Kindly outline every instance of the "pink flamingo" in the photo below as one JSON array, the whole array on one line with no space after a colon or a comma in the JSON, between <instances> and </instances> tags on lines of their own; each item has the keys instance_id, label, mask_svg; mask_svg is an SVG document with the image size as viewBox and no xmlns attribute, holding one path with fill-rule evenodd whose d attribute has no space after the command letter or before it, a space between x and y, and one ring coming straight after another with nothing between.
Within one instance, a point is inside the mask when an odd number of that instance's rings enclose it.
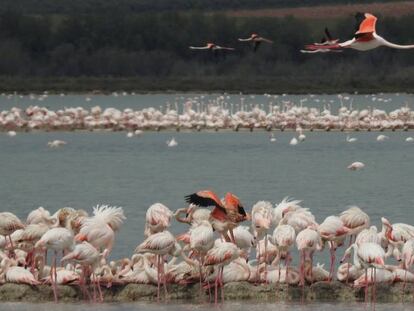
<instances>
[{"instance_id":1,"label":"pink flamingo","mask_svg":"<svg viewBox=\"0 0 414 311\"><path fill-rule=\"evenodd\" d=\"M381 46L384 46L396 49L413 49L414 45L400 45L392 43L380 36L376 32L376 25L377 19L374 15L367 13L363 14L359 12L356 16L359 25L359 29L357 30L353 39L343 42L330 45L325 45L322 47L326 50L336 50L345 48L349 48L354 49L360 51L366 51L374 49ZM314 45L306 45L305 50L309 51L313 51L318 50L322 46L313 44Z\"/></svg>"},{"instance_id":2,"label":"pink flamingo","mask_svg":"<svg viewBox=\"0 0 414 311\"><path fill-rule=\"evenodd\" d=\"M181 250L174 237L169 231L163 231L158 233L151 235L142 243L135 248L135 253L151 253L157 255L157 278L158 282L157 299L159 300L160 294L160 290L161 278L163 283L166 297L168 293L167 291L166 280L164 268L164 256L169 254L174 255Z\"/></svg>"},{"instance_id":3,"label":"pink flamingo","mask_svg":"<svg viewBox=\"0 0 414 311\"><path fill-rule=\"evenodd\" d=\"M261 44L263 42L271 44L274 42L270 40L260 36L258 34L254 33L248 38L244 39L239 38L238 41L245 42L252 42L253 44L253 50L255 53Z\"/></svg>"},{"instance_id":4,"label":"pink flamingo","mask_svg":"<svg viewBox=\"0 0 414 311\"><path fill-rule=\"evenodd\" d=\"M240 256L241 252L234 243L226 242L222 242L207 252L205 259L204 266L217 266L217 275L215 281L215 302L217 305L218 291L218 286L221 286L221 295L223 303L224 301L223 276L223 267L231 262Z\"/></svg>"},{"instance_id":5,"label":"pink flamingo","mask_svg":"<svg viewBox=\"0 0 414 311\"><path fill-rule=\"evenodd\" d=\"M52 267L50 272L53 286L54 298L56 303L58 301L57 280L57 273L56 269L57 267L56 262L57 252L60 251L72 250L74 245L74 238L73 233L69 230L65 228L53 228L44 233L39 241L35 244L35 248L40 249L50 249L54 250L54 254L52 260Z\"/></svg>"}]
</instances>

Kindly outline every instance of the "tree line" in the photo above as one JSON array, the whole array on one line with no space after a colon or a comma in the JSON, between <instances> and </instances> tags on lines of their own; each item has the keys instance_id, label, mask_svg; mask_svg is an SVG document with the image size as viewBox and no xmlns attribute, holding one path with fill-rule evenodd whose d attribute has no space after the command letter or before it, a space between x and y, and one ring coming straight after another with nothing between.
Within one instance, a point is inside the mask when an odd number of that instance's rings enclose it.
<instances>
[{"instance_id":1,"label":"tree line","mask_svg":"<svg viewBox=\"0 0 414 311\"><path fill-rule=\"evenodd\" d=\"M13 10L0 13L0 89L24 87L9 81L30 81L43 80L92 78L105 79L134 79L146 86L164 89L175 87L185 89L189 87L207 89L211 86L234 89L240 86L262 89L263 84L271 88L285 87L295 89L329 87L340 87L356 89L363 84L367 89L390 85L408 90L414 86L414 51L399 51L383 48L364 53L352 51L314 55L303 54L299 51L305 44L318 41L323 34L324 22L301 20L292 17L278 18L236 18L218 14L208 15L196 12L182 13L167 12L163 13L146 13L126 15L116 11L99 14L54 16L50 15L28 15ZM378 32L391 41L401 43L414 42L414 15L398 18L380 18L377 24ZM354 18L346 15L343 20L329 21L328 25L333 35L345 39L350 38L354 31ZM234 47L236 51L230 51L218 57L207 51L195 51L188 49L190 45L201 46L210 41L222 45ZM247 37L254 31L274 41L273 45L263 44L255 54L250 45L236 40L240 37Z\"/></svg>"}]
</instances>

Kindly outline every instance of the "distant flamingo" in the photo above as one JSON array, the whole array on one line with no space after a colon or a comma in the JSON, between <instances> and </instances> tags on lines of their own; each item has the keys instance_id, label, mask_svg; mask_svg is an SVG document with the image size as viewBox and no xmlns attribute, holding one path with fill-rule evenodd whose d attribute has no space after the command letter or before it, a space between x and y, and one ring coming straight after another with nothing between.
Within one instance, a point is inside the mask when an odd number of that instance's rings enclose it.
<instances>
[{"instance_id":1,"label":"distant flamingo","mask_svg":"<svg viewBox=\"0 0 414 311\"><path fill-rule=\"evenodd\" d=\"M346 141L350 143L356 142L357 140L358 139L354 137L350 137L348 134L346 137Z\"/></svg>"},{"instance_id":2,"label":"distant flamingo","mask_svg":"<svg viewBox=\"0 0 414 311\"><path fill-rule=\"evenodd\" d=\"M354 38L345 42L333 44L334 45L325 45L324 48L326 50L335 50L339 49L348 48L354 49L360 51L366 51L374 49L381 46L384 46L396 49L413 49L414 45L400 45L392 43L386 40L380 36L376 33L376 25L377 19L374 15L367 13L363 14L359 12L356 16L358 22L360 23L358 31L356 31ZM320 46L314 44L312 45L307 45L305 50L312 51L320 49Z\"/></svg>"},{"instance_id":3,"label":"distant flamingo","mask_svg":"<svg viewBox=\"0 0 414 311\"><path fill-rule=\"evenodd\" d=\"M225 47L217 45L213 43L208 43L204 46L198 47L192 46L188 47L193 50L208 50L212 52L213 52L214 56L217 57L219 51L233 51L236 49L229 47Z\"/></svg>"},{"instance_id":4,"label":"distant flamingo","mask_svg":"<svg viewBox=\"0 0 414 311\"><path fill-rule=\"evenodd\" d=\"M274 42L270 40L260 36L258 34L254 33L250 36L251 37L244 39L239 39L241 38L237 39L242 42L252 42L253 44L253 50L255 53L263 41L264 42L272 44Z\"/></svg>"},{"instance_id":5,"label":"distant flamingo","mask_svg":"<svg viewBox=\"0 0 414 311\"><path fill-rule=\"evenodd\" d=\"M354 171L363 169L365 166L365 164L361 162L354 162L350 164L347 168L350 170Z\"/></svg>"},{"instance_id":6,"label":"distant flamingo","mask_svg":"<svg viewBox=\"0 0 414 311\"><path fill-rule=\"evenodd\" d=\"M152 234L160 232L166 230L170 226L170 222L173 215L172 211L168 207L161 203L155 203L149 207L146 213L145 236L147 237Z\"/></svg>"}]
</instances>

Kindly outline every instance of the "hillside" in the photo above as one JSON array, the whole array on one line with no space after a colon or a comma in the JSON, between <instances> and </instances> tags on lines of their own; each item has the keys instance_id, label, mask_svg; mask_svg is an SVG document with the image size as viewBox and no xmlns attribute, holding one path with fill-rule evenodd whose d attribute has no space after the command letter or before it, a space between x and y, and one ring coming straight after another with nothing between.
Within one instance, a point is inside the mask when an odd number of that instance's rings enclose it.
<instances>
[{"instance_id":1,"label":"hillside","mask_svg":"<svg viewBox=\"0 0 414 311\"><path fill-rule=\"evenodd\" d=\"M313 19L340 18L349 15L353 15L357 12L370 12L377 15L395 17L413 14L414 12L414 1L394 1L392 2L379 2L360 4L347 4L325 5L321 5L309 7L282 8L268 9L226 11L226 15L234 17L278 17L293 16L300 19Z\"/></svg>"}]
</instances>

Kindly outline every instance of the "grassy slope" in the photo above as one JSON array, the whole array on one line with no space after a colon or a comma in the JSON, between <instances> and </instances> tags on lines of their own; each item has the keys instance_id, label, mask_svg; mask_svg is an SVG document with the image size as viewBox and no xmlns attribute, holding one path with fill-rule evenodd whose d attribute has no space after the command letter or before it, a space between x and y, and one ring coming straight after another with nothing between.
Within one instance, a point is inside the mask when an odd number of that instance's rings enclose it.
<instances>
[{"instance_id":1,"label":"grassy slope","mask_svg":"<svg viewBox=\"0 0 414 311\"><path fill-rule=\"evenodd\" d=\"M226 14L230 16L241 17L276 17L293 16L299 18L314 19L339 18L348 15L353 15L357 12L367 12L384 16L390 16L397 17L414 13L414 1L392 1L394 2L382 3L358 4L346 5L342 4L334 5L328 5L307 7L272 9L244 10L239 10L227 11Z\"/></svg>"}]
</instances>

